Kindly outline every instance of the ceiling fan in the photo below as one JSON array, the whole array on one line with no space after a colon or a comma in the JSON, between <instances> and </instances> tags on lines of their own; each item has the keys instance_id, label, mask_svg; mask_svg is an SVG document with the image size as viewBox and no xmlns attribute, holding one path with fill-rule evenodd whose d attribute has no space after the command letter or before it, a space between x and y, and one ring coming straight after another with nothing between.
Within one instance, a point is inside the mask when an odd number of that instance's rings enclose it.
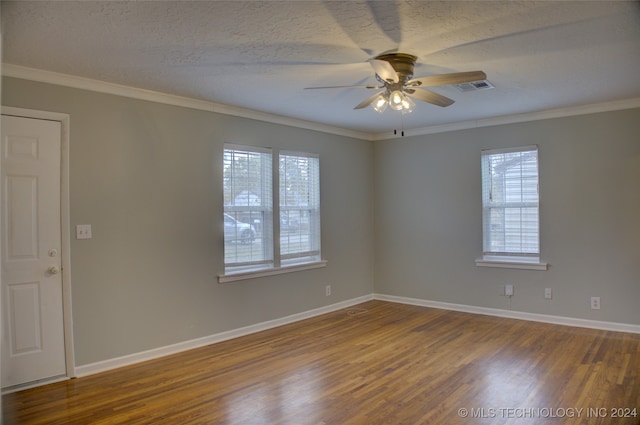
<instances>
[{"instance_id":1,"label":"ceiling fan","mask_svg":"<svg viewBox=\"0 0 640 425\"><path fill-rule=\"evenodd\" d=\"M391 109L409 113L413 111L415 104L411 99L415 99L439 106L446 107L454 103L452 99L423 88L426 87L468 83L487 79L484 71L475 71L434 75L412 78L417 57L413 55L404 53L387 53L380 55L369 61L375 73L376 79L383 85L363 85L320 87L310 87L306 89L352 88L385 89L367 98L353 108L362 109L370 105L377 111L381 113L389 106Z\"/></svg>"}]
</instances>

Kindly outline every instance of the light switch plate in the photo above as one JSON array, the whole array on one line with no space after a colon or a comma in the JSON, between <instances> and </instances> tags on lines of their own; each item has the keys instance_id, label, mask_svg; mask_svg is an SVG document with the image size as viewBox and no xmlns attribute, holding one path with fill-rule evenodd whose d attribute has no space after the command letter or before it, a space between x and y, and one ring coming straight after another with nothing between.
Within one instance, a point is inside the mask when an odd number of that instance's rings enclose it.
<instances>
[{"instance_id":1,"label":"light switch plate","mask_svg":"<svg viewBox=\"0 0 640 425\"><path fill-rule=\"evenodd\" d=\"M92 229L90 224L82 224L80 225L76 225L76 239L80 240L81 239L91 239L92 237Z\"/></svg>"}]
</instances>

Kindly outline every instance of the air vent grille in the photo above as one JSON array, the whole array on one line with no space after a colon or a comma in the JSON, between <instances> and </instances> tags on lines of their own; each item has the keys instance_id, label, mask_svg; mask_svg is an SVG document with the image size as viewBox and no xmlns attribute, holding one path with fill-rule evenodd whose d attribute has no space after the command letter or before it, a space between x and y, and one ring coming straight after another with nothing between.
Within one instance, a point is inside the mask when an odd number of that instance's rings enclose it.
<instances>
[{"instance_id":1,"label":"air vent grille","mask_svg":"<svg viewBox=\"0 0 640 425\"><path fill-rule=\"evenodd\" d=\"M467 83L460 84L454 85L462 92L468 92L481 90L492 89L496 87L487 80L478 81Z\"/></svg>"}]
</instances>

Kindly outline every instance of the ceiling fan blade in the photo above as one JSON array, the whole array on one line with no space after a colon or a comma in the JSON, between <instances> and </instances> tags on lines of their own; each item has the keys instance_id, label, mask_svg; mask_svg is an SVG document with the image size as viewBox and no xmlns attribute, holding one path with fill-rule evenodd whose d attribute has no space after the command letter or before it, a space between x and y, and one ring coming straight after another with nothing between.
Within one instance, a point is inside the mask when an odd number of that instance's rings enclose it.
<instances>
[{"instance_id":1,"label":"ceiling fan blade","mask_svg":"<svg viewBox=\"0 0 640 425\"><path fill-rule=\"evenodd\" d=\"M450 85L467 83L469 82L485 80L487 75L482 71L469 71L471 72L466 72L442 74L415 78L408 81L406 85L411 88L423 86L427 87L432 86Z\"/></svg>"},{"instance_id":2,"label":"ceiling fan blade","mask_svg":"<svg viewBox=\"0 0 640 425\"><path fill-rule=\"evenodd\" d=\"M365 108L374 102L375 99L379 96L381 92L378 92L374 94L367 98L356 106L354 109L361 109Z\"/></svg>"},{"instance_id":3,"label":"ceiling fan blade","mask_svg":"<svg viewBox=\"0 0 640 425\"><path fill-rule=\"evenodd\" d=\"M388 82L397 83L399 82L399 77L397 73L393 67L389 62L382 60L377 59L373 59L369 61L375 72L379 77Z\"/></svg>"},{"instance_id":4,"label":"ceiling fan blade","mask_svg":"<svg viewBox=\"0 0 640 425\"><path fill-rule=\"evenodd\" d=\"M408 96L429 103L442 107L446 107L454 103L454 100L451 99L431 91L422 89L418 89L405 92Z\"/></svg>"},{"instance_id":5,"label":"ceiling fan blade","mask_svg":"<svg viewBox=\"0 0 640 425\"><path fill-rule=\"evenodd\" d=\"M308 87L304 88L305 90L310 89L308 90L317 89L335 89L356 88L377 89L383 88L385 86L365 85L345 85L343 86L336 86L314 87Z\"/></svg>"}]
</instances>

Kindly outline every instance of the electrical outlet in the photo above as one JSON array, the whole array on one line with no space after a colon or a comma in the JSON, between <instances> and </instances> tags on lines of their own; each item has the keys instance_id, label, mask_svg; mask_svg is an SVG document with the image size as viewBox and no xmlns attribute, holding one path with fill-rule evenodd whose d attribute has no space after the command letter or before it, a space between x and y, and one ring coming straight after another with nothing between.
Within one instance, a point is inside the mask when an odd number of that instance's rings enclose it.
<instances>
[{"instance_id":1,"label":"electrical outlet","mask_svg":"<svg viewBox=\"0 0 640 425\"><path fill-rule=\"evenodd\" d=\"M513 296L514 294L514 286L512 285L505 285L505 296Z\"/></svg>"},{"instance_id":2,"label":"electrical outlet","mask_svg":"<svg viewBox=\"0 0 640 425\"><path fill-rule=\"evenodd\" d=\"M331 294L331 285L326 285L325 288L325 294L326 296L330 296Z\"/></svg>"},{"instance_id":3,"label":"electrical outlet","mask_svg":"<svg viewBox=\"0 0 640 425\"><path fill-rule=\"evenodd\" d=\"M601 306L601 304L600 297L591 297L591 309L594 310L600 310Z\"/></svg>"},{"instance_id":4,"label":"electrical outlet","mask_svg":"<svg viewBox=\"0 0 640 425\"><path fill-rule=\"evenodd\" d=\"M552 299L552 289L550 288L545 288L544 297L546 299Z\"/></svg>"}]
</instances>

